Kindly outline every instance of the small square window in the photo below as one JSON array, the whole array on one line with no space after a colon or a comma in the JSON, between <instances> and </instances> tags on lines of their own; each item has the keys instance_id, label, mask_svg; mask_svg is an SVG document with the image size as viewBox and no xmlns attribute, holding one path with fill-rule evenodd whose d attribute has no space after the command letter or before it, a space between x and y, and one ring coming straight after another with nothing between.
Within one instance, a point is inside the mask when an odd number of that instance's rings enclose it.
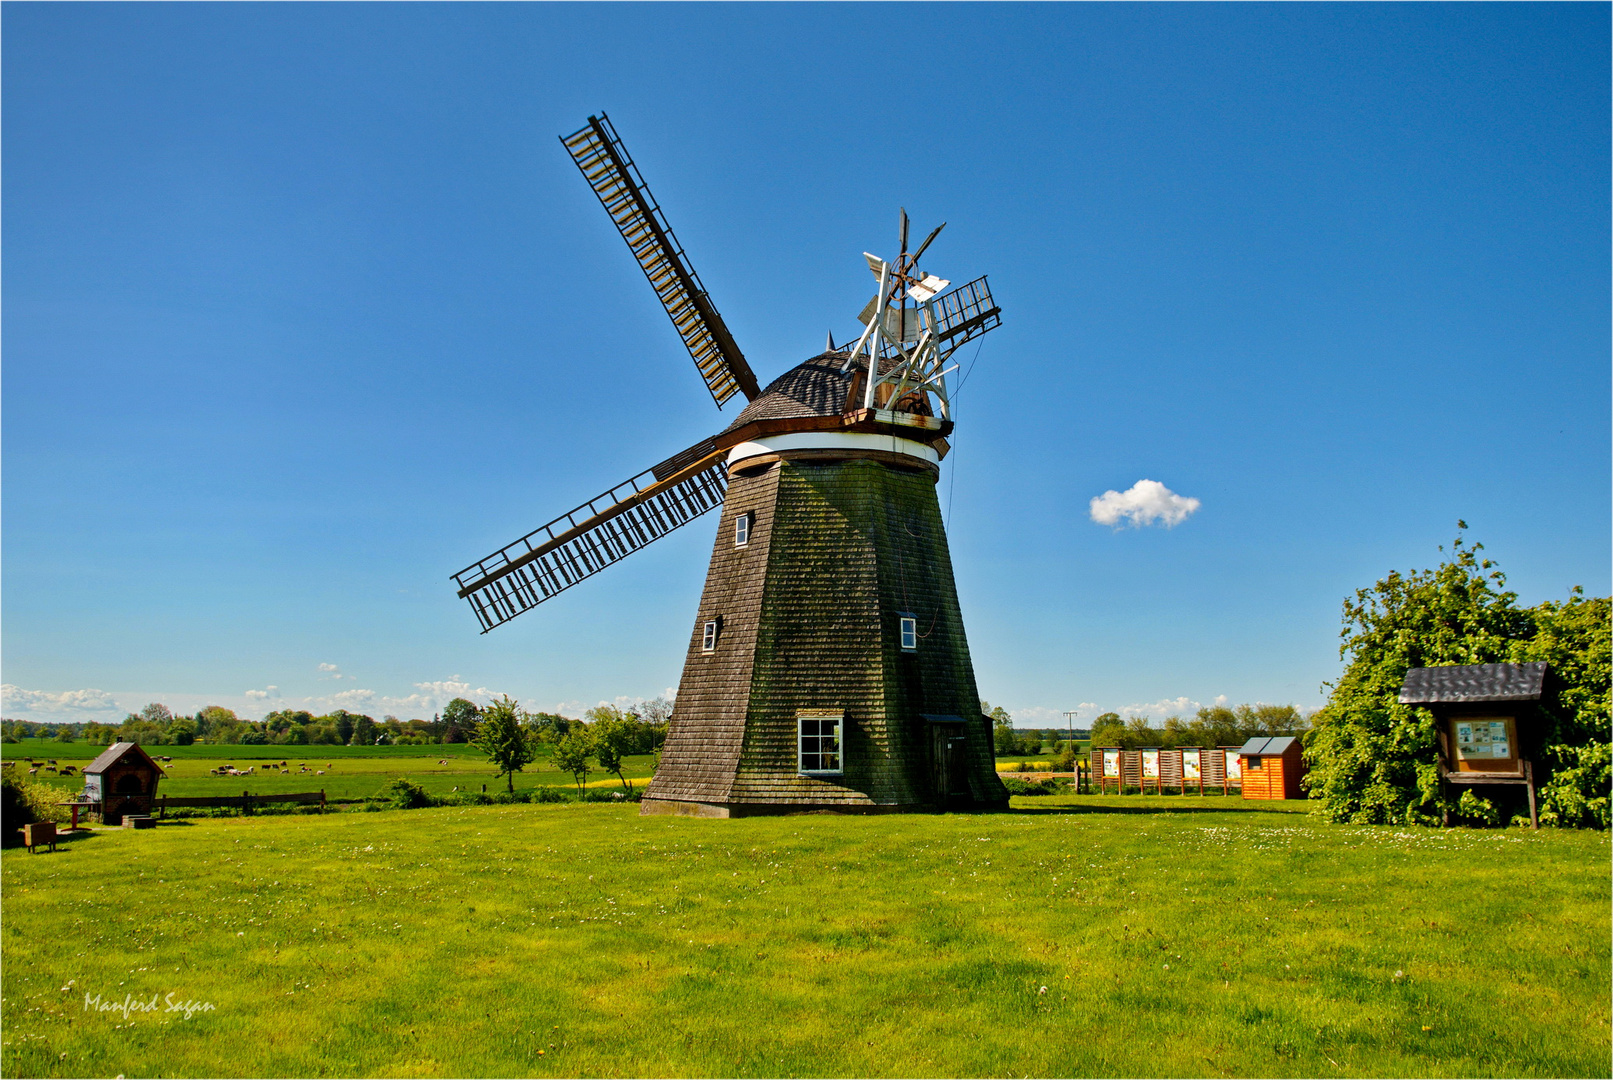
<instances>
[{"instance_id":1,"label":"small square window","mask_svg":"<svg viewBox=\"0 0 1613 1080\"><path fill-rule=\"evenodd\" d=\"M702 644L702 651L707 653L714 652L717 641L719 629L719 620L713 619L705 622L703 627Z\"/></svg>"},{"instance_id":2,"label":"small square window","mask_svg":"<svg viewBox=\"0 0 1613 1080\"><path fill-rule=\"evenodd\" d=\"M748 545L751 522L751 516L748 512L738 515L735 519L735 527L734 540L736 548Z\"/></svg>"},{"instance_id":3,"label":"small square window","mask_svg":"<svg viewBox=\"0 0 1613 1080\"><path fill-rule=\"evenodd\" d=\"M841 742L843 714L799 715L799 771L804 774L825 775L843 773Z\"/></svg>"},{"instance_id":4,"label":"small square window","mask_svg":"<svg viewBox=\"0 0 1613 1080\"><path fill-rule=\"evenodd\" d=\"M900 645L901 651L908 652L916 651L918 643L917 626L917 618L913 615L899 612Z\"/></svg>"}]
</instances>

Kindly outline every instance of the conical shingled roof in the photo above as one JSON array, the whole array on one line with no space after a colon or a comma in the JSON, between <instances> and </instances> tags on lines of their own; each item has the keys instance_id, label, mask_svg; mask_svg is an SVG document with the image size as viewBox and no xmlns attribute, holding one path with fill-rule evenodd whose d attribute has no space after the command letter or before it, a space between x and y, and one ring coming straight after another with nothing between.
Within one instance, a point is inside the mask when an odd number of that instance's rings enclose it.
<instances>
[{"instance_id":1,"label":"conical shingled roof","mask_svg":"<svg viewBox=\"0 0 1613 1080\"><path fill-rule=\"evenodd\" d=\"M823 353L788 371L769 384L760 396L748 403L726 430L733 431L754 421L843 415L853 379L863 364L855 362L849 370L841 372L847 356L843 353Z\"/></svg>"}]
</instances>

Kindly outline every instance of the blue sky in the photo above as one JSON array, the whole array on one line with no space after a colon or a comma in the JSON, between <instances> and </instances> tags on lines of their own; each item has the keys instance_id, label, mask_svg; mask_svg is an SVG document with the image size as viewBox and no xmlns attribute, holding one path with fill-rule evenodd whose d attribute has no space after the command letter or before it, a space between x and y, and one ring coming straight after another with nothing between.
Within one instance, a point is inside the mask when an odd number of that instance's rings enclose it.
<instances>
[{"instance_id":1,"label":"blue sky","mask_svg":"<svg viewBox=\"0 0 1613 1080\"><path fill-rule=\"evenodd\" d=\"M607 110L763 383L851 330L871 284L859 253L891 251L899 204L923 227L949 221L925 268L959 281L988 272L1005 316L956 399L960 426L939 489L981 692L1029 725L1079 706L1166 715L1220 699L1318 705L1337 661L1340 599L1392 570L1432 565L1463 517L1527 602L1609 590L1609 8L1605 5L763 5L7 5L3 9L3 667L8 718L109 719L156 699L187 711L215 701L254 717L284 705L427 716L455 693L508 692L537 709L652 696L676 686L716 522L707 518L485 637L446 579L463 565L723 426L681 343L556 137ZM1174 527L1098 524L1090 500L1149 479L1200 505Z\"/></svg>"}]
</instances>

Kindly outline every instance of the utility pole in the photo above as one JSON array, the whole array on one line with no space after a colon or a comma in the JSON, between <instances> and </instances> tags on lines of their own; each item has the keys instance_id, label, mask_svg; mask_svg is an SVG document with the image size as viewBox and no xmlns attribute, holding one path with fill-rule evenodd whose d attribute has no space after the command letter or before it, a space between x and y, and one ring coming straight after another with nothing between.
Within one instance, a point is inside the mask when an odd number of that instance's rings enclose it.
<instances>
[{"instance_id":1,"label":"utility pole","mask_svg":"<svg viewBox=\"0 0 1613 1080\"><path fill-rule=\"evenodd\" d=\"M1073 732L1073 718L1080 710L1070 710L1063 713L1066 718L1072 754L1075 759L1075 781L1074 788L1078 794L1081 790L1081 761L1080 756L1077 752Z\"/></svg>"}]
</instances>

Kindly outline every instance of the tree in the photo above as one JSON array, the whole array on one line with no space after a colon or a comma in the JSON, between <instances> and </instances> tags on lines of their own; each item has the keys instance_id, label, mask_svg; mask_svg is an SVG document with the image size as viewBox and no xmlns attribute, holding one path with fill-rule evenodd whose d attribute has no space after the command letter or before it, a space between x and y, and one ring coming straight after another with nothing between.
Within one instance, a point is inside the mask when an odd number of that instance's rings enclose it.
<instances>
[{"instance_id":1,"label":"tree","mask_svg":"<svg viewBox=\"0 0 1613 1080\"><path fill-rule=\"evenodd\" d=\"M556 714L538 712L526 714L526 720L534 735L540 744L558 743L570 730L573 725L578 722Z\"/></svg>"},{"instance_id":2,"label":"tree","mask_svg":"<svg viewBox=\"0 0 1613 1080\"><path fill-rule=\"evenodd\" d=\"M1432 570L1393 573L1344 601L1340 653L1347 663L1305 742L1311 793L1330 820L1366 823L1436 823L1445 813L1476 822L1497 816L1491 801L1469 791L1459 800L1441 794L1434 717L1427 709L1399 704L1398 691L1409 668L1547 660L1563 682L1561 704L1544 735L1548 764L1562 767L1541 790L1542 817L1554 823L1608 825L1606 751L1609 738L1608 598L1588 599L1577 588L1569 602L1521 609L1496 565L1459 534L1448 559Z\"/></svg>"},{"instance_id":3,"label":"tree","mask_svg":"<svg viewBox=\"0 0 1613 1080\"><path fill-rule=\"evenodd\" d=\"M343 709L338 709L325 716L317 718L317 721L329 724L334 730L338 744L347 745L352 738L357 717Z\"/></svg>"},{"instance_id":4,"label":"tree","mask_svg":"<svg viewBox=\"0 0 1613 1080\"><path fill-rule=\"evenodd\" d=\"M644 727L632 713L622 716L600 718L590 725L589 730L593 740L594 755L601 769L616 775L626 790L633 792L633 785L624 778L624 759L628 754L642 752L639 748L644 739L637 729Z\"/></svg>"},{"instance_id":5,"label":"tree","mask_svg":"<svg viewBox=\"0 0 1613 1080\"><path fill-rule=\"evenodd\" d=\"M245 724L237 714L225 707L210 705L199 711L195 718L198 737L216 744L232 743L238 741Z\"/></svg>"},{"instance_id":6,"label":"tree","mask_svg":"<svg viewBox=\"0 0 1613 1080\"><path fill-rule=\"evenodd\" d=\"M306 728L307 738L310 745L342 745L338 731L335 724L324 720L317 720Z\"/></svg>"},{"instance_id":7,"label":"tree","mask_svg":"<svg viewBox=\"0 0 1613 1080\"><path fill-rule=\"evenodd\" d=\"M188 717L181 717L173 720L168 727L168 734L175 745L190 745L195 742L197 731L196 721Z\"/></svg>"},{"instance_id":8,"label":"tree","mask_svg":"<svg viewBox=\"0 0 1613 1080\"><path fill-rule=\"evenodd\" d=\"M351 745L360 746L372 745L376 742L377 726L373 718L366 715L359 715L352 718L353 726L353 732L351 738Z\"/></svg>"},{"instance_id":9,"label":"tree","mask_svg":"<svg viewBox=\"0 0 1613 1080\"><path fill-rule=\"evenodd\" d=\"M1118 713L1106 712L1095 718L1091 731L1091 747L1112 747L1124 745L1124 724Z\"/></svg>"},{"instance_id":10,"label":"tree","mask_svg":"<svg viewBox=\"0 0 1613 1080\"><path fill-rule=\"evenodd\" d=\"M657 697L640 703L633 711L639 716L642 721L653 726L665 725L669 722L673 712L673 703L663 697Z\"/></svg>"},{"instance_id":11,"label":"tree","mask_svg":"<svg viewBox=\"0 0 1613 1080\"><path fill-rule=\"evenodd\" d=\"M994 753L998 756L1011 755L1024 752L1022 746L1014 730L1011 715L1001 707L993 707L983 699L980 704L982 715L991 721L993 726Z\"/></svg>"},{"instance_id":12,"label":"tree","mask_svg":"<svg viewBox=\"0 0 1613 1080\"><path fill-rule=\"evenodd\" d=\"M588 759L594 752L593 741L587 729L578 725L556 745L552 756L552 760L556 768L573 775L580 795L590 769Z\"/></svg>"},{"instance_id":13,"label":"tree","mask_svg":"<svg viewBox=\"0 0 1613 1080\"><path fill-rule=\"evenodd\" d=\"M504 695L489 705L481 715L481 723L474 745L489 757L499 770L498 774L508 777L508 790L513 794L513 773L521 770L536 758L535 748L515 701Z\"/></svg>"},{"instance_id":14,"label":"tree","mask_svg":"<svg viewBox=\"0 0 1613 1080\"><path fill-rule=\"evenodd\" d=\"M442 722L447 725L449 731L457 730L461 737L452 741L474 742L477 727L482 715L481 709L468 699L456 698L449 702L442 712Z\"/></svg>"},{"instance_id":15,"label":"tree","mask_svg":"<svg viewBox=\"0 0 1613 1080\"><path fill-rule=\"evenodd\" d=\"M138 715L144 721L164 728L174 719L174 715L165 705L158 703L152 703L144 707Z\"/></svg>"}]
</instances>

